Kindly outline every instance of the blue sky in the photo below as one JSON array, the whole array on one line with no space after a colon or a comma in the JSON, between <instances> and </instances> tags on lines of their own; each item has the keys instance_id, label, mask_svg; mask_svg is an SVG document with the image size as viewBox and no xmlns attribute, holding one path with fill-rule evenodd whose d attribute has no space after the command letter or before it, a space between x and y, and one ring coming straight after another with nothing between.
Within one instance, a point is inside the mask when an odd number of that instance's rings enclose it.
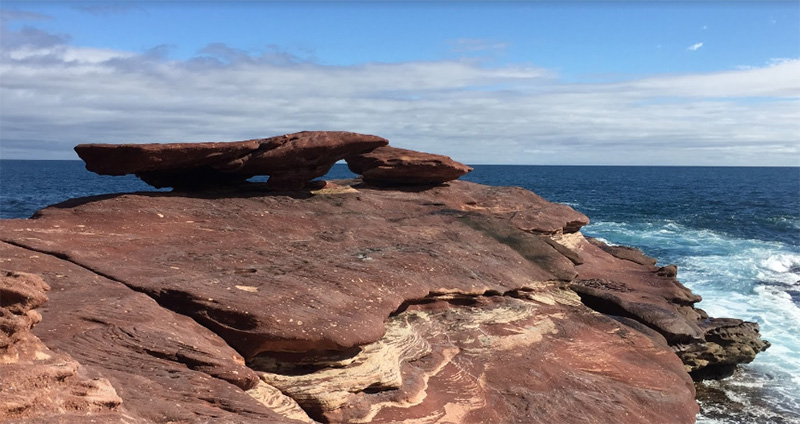
<instances>
[{"instance_id":1,"label":"blue sky","mask_svg":"<svg viewBox=\"0 0 800 424\"><path fill-rule=\"evenodd\" d=\"M72 145L84 142L171 142L237 140L311 129L349 130L385 136L396 146L441 153L469 163L666 165L800 165L800 2L440 2L26 2L3 1L0 65L0 158L73 159Z\"/></svg>"}]
</instances>

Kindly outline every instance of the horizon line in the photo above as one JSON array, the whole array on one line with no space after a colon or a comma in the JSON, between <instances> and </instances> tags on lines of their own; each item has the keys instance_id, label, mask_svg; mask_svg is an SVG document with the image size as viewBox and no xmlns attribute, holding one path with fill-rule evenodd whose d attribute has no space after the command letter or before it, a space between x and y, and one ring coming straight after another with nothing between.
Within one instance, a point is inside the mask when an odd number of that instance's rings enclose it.
<instances>
[{"instance_id":1,"label":"horizon line","mask_svg":"<svg viewBox=\"0 0 800 424\"><path fill-rule=\"evenodd\" d=\"M524 164L502 163L465 163L465 165L472 166L524 166L547 167L641 167L676 168L680 167L685 168L783 168L800 168L800 164L794 165L727 165L723 164L717 165L653 164ZM80 159L4 159L0 158L0 162L9 161L36 161L59 162L84 162ZM345 165L337 162L336 164Z\"/></svg>"}]
</instances>

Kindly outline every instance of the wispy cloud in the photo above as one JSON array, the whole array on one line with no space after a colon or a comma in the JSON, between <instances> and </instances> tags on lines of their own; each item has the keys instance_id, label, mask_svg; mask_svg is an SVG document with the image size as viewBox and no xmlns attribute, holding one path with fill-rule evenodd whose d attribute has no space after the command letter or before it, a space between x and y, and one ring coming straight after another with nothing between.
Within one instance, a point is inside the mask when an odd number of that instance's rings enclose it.
<instances>
[{"instance_id":1,"label":"wispy cloud","mask_svg":"<svg viewBox=\"0 0 800 424\"><path fill-rule=\"evenodd\" d=\"M476 61L454 60L326 66L298 58L277 48L252 54L223 44L208 45L193 59L175 60L166 55L68 46L55 37L50 43L6 45L0 53L0 128L0 146L3 158L74 158L71 147L84 142L184 142L246 139L314 129L357 131L385 136L396 146L447 154L467 163L611 164L753 164L754 157L762 164L797 164L800 112L800 59L789 59L750 69L702 74L664 75L612 83L568 84L560 81L550 69L517 65L487 67Z\"/></svg>"},{"instance_id":2,"label":"wispy cloud","mask_svg":"<svg viewBox=\"0 0 800 424\"><path fill-rule=\"evenodd\" d=\"M7 9L0 9L0 21L4 22L17 21L43 21L52 20L51 16L35 12L25 11L21 10Z\"/></svg>"},{"instance_id":3,"label":"wispy cloud","mask_svg":"<svg viewBox=\"0 0 800 424\"><path fill-rule=\"evenodd\" d=\"M687 46L687 50L693 51L697 51L699 49L703 46L703 42L699 42L689 46L688 48Z\"/></svg>"},{"instance_id":4,"label":"wispy cloud","mask_svg":"<svg viewBox=\"0 0 800 424\"><path fill-rule=\"evenodd\" d=\"M449 42L452 51L458 53L474 52L493 51L503 51L509 47L509 43L473 38L458 38L460 39L453 40Z\"/></svg>"},{"instance_id":5,"label":"wispy cloud","mask_svg":"<svg viewBox=\"0 0 800 424\"><path fill-rule=\"evenodd\" d=\"M134 4L128 4L117 2L98 2L93 4L85 4L74 6L75 9L94 15L99 15L103 16L125 14L134 12L141 13L146 13L146 9Z\"/></svg>"},{"instance_id":6,"label":"wispy cloud","mask_svg":"<svg viewBox=\"0 0 800 424\"><path fill-rule=\"evenodd\" d=\"M16 50L26 48L48 48L62 45L68 42L72 38L64 34L52 34L29 26L25 26L17 31L7 31L4 27L0 28L0 47L7 49L12 49ZM7 52L9 55L13 52Z\"/></svg>"}]
</instances>

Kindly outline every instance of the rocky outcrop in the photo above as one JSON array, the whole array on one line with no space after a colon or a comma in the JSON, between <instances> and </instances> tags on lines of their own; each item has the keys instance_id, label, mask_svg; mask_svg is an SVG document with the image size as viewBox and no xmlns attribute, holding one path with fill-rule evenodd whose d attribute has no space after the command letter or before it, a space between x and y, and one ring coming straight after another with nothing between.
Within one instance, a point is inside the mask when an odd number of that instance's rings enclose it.
<instances>
[{"instance_id":1,"label":"rocky outcrop","mask_svg":"<svg viewBox=\"0 0 800 424\"><path fill-rule=\"evenodd\" d=\"M3 242L0 246L0 257L4 266L37 274L12 273L31 276L21 284L27 287L40 276L51 288L48 301L40 311L44 319L33 330L42 344L27 350L34 359L8 363L8 358L18 358L18 354L0 355L0 401L22 399L28 411L15 410L6 414L5 419L38 422L109 422L120 423L205 422L210 421L247 423L276 422L298 422L274 411L243 391L259 385L259 375L244 365L244 359L213 333L188 318L161 307L149 297L73 263L54 256ZM32 383L34 387L16 397L16 390ZM5 290L0 297L4 302L13 298ZM279 403L284 396L272 396L272 402ZM26 382L22 385L13 384L16 379Z\"/></svg>"},{"instance_id":2,"label":"rocky outcrop","mask_svg":"<svg viewBox=\"0 0 800 424\"><path fill-rule=\"evenodd\" d=\"M240 183L256 175L270 175L269 186L276 189L300 189L313 179L325 175L338 160L388 144L386 140L380 137L346 132L317 131L294 133L270 138L248 140L236 142L145 144L82 144L75 147L75 151L86 163L87 170L103 175L119 175L134 174L155 188L170 187L195 190L216 185L231 185Z\"/></svg>"},{"instance_id":3,"label":"rocky outcrop","mask_svg":"<svg viewBox=\"0 0 800 424\"><path fill-rule=\"evenodd\" d=\"M428 184L438 184L457 179L473 170L469 167L445 156L386 146L377 148L369 152L348 156L346 161L350 170L355 173L363 176L364 181L377 184L415 185Z\"/></svg>"},{"instance_id":4,"label":"rocky outcrop","mask_svg":"<svg viewBox=\"0 0 800 424\"><path fill-rule=\"evenodd\" d=\"M500 293L551 280L568 282L576 276L573 263L546 242L541 235L518 231L514 225L539 226L548 232L561 230L586 217L563 205L554 204L538 197L516 198L517 190L500 191L472 183L452 182L453 188L442 186L419 192L360 187L342 195L265 195L260 189L203 193L127 194L100 201L77 201L40 211L32 221L6 221L4 234L13 235L15 229L49 225L45 235L20 241L27 247L60 255L149 296L179 313L185 314L216 332L247 359L264 351L342 350L377 341L384 333L384 320L406 301L442 291L454 291L465 294ZM517 207L519 221L505 221L509 211L496 206L506 200ZM492 254L492 266L485 266L487 248ZM76 215L83 226L76 226Z\"/></svg>"},{"instance_id":5,"label":"rocky outcrop","mask_svg":"<svg viewBox=\"0 0 800 424\"><path fill-rule=\"evenodd\" d=\"M64 422L120 422L122 417L117 409L122 401L106 378L91 378L85 369L68 354L54 352L30 331L41 319L41 315L34 309L43 305L47 300L45 292L51 288L37 275L0 270L0 421L30 419L49 421L60 420Z\"/></svg>"},{"instance_id":6,"label":"rocky outcrop","mask_svg":"<svg viewBox=\"0 0 800 424\"><path fill-rule=\"evenodd\" d=\"M728 318L709 318L705 312L698 309L698 322L703 331L703 339L692 343L675 344L674 349L685 365L688 371L696 378L717 378L730 375L738 364L753 362L757 354L767 349L771 343L760 338L759 327L757 323Z\"/></svg>"},{"instance_id":7,"label":"rocky outcrop","mask_svg":"<svg viewBox=\"0 0 800 424\"><path fill-rule=\"evenodd\" d=\"M571 286L581 297L586 305L606 314L631 318L656 331L665 338L685 364L687 371L699 376L726 374L737 364L751 362L759 352L766 350L771 345L760 337L758 324L735 319L710 317L703 311L692 306L702 299L676 280L677 266L655 267L656 260L629 248L608 245L596 239L592 239L581 247L580 255L585 262L577 267L580 277L572 282Z\"/></svg>"},{"instance_id":8,"label":"rocky outcrop","mask_svg":"<svg viewBox=\"0 0 800 424\"><path fill-rule=\"evenodd\" d=\"M585 239L579 230L589 219L565 205L553 204L524 189L488 187L461 181L408 189L373 185L366 178L317 184L302 191L270 191L255 183L189 192L123 194L73 200L41 210L32 219L0 221L2 267L37 274L52 288L43 321L33 331L50 348L70 355L94 377L107 379L122 401L114 410L131 422L488 422L690 423L697 411L688 364L709 368L723 359L744 358L748 350L738 334L754 334L752 325L734 320L711 320L692 305L701 299L680 284L670 270L659 269L642 254Z\"/></svg>"}]
</instances>

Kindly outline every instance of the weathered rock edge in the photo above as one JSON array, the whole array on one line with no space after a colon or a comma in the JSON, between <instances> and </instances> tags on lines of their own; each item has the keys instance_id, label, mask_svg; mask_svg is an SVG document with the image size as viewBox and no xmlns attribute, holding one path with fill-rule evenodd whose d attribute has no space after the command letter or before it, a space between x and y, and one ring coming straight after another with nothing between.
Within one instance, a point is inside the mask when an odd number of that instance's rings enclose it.
<instances>
[{"instance_id":1,"label":"weathered rock edge","mask_svg":"<svg viewBox=\"0 0 800 424\"><path fill-rule=\"evenodd\" d=\"M216 392L216 413L264 417L283 406L303 418L289 399L273 388L301 373L308 382L284 387L314 418L330 421L394 421L425 417L459 421L569 421L572 402L580 397L597 422L616 422L623 413L631 413L639 421L690 422L697 406L687 404L694 390L670 348L695 354L706 368L731 357L750 359L746 348L720 349L737 355L717 355L723 328L730 346L758 346L757 327L734 320L710 321L725 325L706 326L702 312L692 307L700 299L675 280L676 269L654 267L653 261L584 239L577 230L589 220L565 205L554 205L523 189L487 187L463 182L422 190L385 190L356 182L340 182L336 191L311 194L278 195L228 190L191 196L170 193L127 195L74 201L38 212L32 221L3 221L0 234L15 268L42 273L58 291L51 296L61 319L67 314L63 307L95 299L101 288L118 300L109 302L108 293L70 321L45 320L57 327L69 324L71 331L42 331L43 340L84 359L112 382L127 405L143 405L122 376L140 372L151 382L163 381L142 369L129 370L88 353L85 335L99 324L104 330L90 341L108 340L101 334L143 333L122 345L126 368L143 344L187 336L172 329L153 331L169 321L190 326L214 347L202 348L202 360L182 361L176 353L146 353L160 361L155 369L174 369L174 362L201 372ZM377 367L362 384L330 402L330 391L313 394L327 379L325 369L338 368L359 375L352 365L374 343L392 344L393 322L413 316L433 324L398 327L405 334L394 368ZM183 387L184 408L149 406L146 417L180 416L202 405L185 401L187 393L202 401L194 388ZM233 365L220 336L262 371L253 384L251 370L223 371ZM443 396L478 372L490 384L464 398ZM266 393L279 399L251 405L236 395L236 380L258 398ZM139 306L148 295L162 306L193 318L197 322ZM551 394L555 387L564 388L561 407L548 407L536 400L542 394ZM479 318L518 306L528 311L508 321ZM119 306L126 311L141 310L159 317L108 319ZM586 310L578 301L617 318L628 327ZM250 294L260 298L267 292L272 305L246 303ZM499 372L498 364L523 366L508 373ZM611 398L624 409L603 409ZM598 392L607 397L599 405L592 402ZM567 286L582 296L569 300ZM31 251L52 256L32 260ZM514 415L532 408L540 415ZM542 358L560 358L555 368ZM194 381L188 373L173 381ZM538 384L541 380L561 382L553 386ZM521 344L508 336L523 333ZM198 346L197 339L179 344ZM624 367L641 366L636 374ZM79 281L95 280L92 288ZM524 377L534 369L539 377ZM70 271L52 275L60 267Z\"/></svg>"}]
</instances>

